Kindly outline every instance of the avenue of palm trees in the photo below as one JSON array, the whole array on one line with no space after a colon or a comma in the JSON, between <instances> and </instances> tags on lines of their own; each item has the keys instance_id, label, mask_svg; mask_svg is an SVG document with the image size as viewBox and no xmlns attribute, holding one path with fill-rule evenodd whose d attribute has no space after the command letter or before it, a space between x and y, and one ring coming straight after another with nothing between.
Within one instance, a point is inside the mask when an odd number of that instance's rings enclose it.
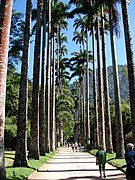
<instances>
[{"instance_id":1,"label":"avenue of palm trees","mask_svg":"<svg viewBox=\"0 0 135 180\"><path fill-rule=\"evenodd\" d=\"M119 29L119 13L116 5L121 4L122 17L124 29L120 30L124 31L126 58L127 62L129 89L129 96L131 119L131 133L132 143L135 143L135 81L133 51L132 46L128 12L128 1L124 0L69 0L68 5L58 0L37 0L37 9L32 9L32 0L26 0L26 10L23 34L23 40L21 52L21 70L20 85L18 105L17 123L16 146L15 158L13 167L28 167L28 158L39 159L41 155L44 156L49 152L57 149L58 146L63 146L66 140L79 141L87 147L97 148L97 144L101 144L107 152L113 153L115 149L117 158L124 158L124 153L125 149L122 114L120 90L117 62L117 58L114 35L118 36L120 32ZM8 66L8 60L10 33L12 14L13 0L0 0L0 7L1 12L0 17L0 179L5 179L6 175L5 167L4 150L5 107L6 97L6 81ZM115 145L112 136L112 129L111 125L112 120L110 114L110 103L108 79L106 45L106 32L110 38L110 46L113 71L114 88L115 134ZM72 58L67 58L68 52L66 45L69 41L63 32L68 29L67 19L74 19L74 34L73 39L79 47L79 52L72 52ZM29 103L28 90L29 81L28 78L30 53L31 37L34 37L34 52L33 67L31 115L28 120L28 107ZM92 99L93 109L93 116L91 120L90 101L90 83L93 83L93 95ZM30 124L30 141L28 147L28 121ZM70 86L70 80L74 77L78 77ZM90 82L90 75L93 75L93 82ZM32 21L36 23L32 26ZM70 9L71 5L74 9ZM90 62L92 66L90 70Z\"/></svg>"}]
</instances>

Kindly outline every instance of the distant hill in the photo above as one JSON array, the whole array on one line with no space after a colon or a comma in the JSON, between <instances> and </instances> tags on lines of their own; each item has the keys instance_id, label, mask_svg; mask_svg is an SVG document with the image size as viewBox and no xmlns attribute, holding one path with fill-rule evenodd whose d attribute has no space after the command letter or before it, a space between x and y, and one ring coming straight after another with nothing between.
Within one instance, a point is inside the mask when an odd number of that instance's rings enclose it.
<instances>
[{"instance_id":1,"label":"distant hill","mask_svg":"<svg viewBox=\"0 0 135 180\"><path fill-rule=\"evenodd\" d=\"M119 81L120 90L121 100L128 100L129 98L129 88L128 77L128 73L127 66L125 65L118 65L118 69ZM109 96L112 101L114 101L114 90L113 75L113 68L114 67L110 66L108 68L108 75L109 91ZM94 101L93 100L93 74L91 69L90 76L90 80L89 78L90 86L90 102ZM74 85L72 84L71 84L70 87L72 90ZM99 77L97 76L98 74L98 73L95 74L97 74L96 76ZM84 88L86 88L85 86Z\"/></svg>"},{"instance_id":2,"label":"distant hill","mask_svg":"<svg viewBox=\"0 0 135 180\"><path fill-rule=\"evenodd\" d=\"M129 88L128 79L127 66L125 65L118 65L118 69L119 79L120 90L121 100L128 100L129 98ZM108 69L108 75L109 91L109 95L111 100L114 100L114 91L113 76L113 70L112 66L109 66ZM91 74L90 79L90 101L92 101L93 97L93 77Z\"/></svg>"},{"instance_id":3,"label":"distant hill","mask_svg":"<svg viewBox=\"0 0 135 180\"><path fill-rule=\"evenodd\" d=\"M118 68L119 81L120 89L121 100L128 100L129 98L129 88L128 77L128 73L127 66L125 65L119 65ZM109 94L111 99L113 100L114 98L114 92L113 77L113 70L111 65L109 68L108 66L108 74L109 90Z\"/></svg>"}]
</instances>

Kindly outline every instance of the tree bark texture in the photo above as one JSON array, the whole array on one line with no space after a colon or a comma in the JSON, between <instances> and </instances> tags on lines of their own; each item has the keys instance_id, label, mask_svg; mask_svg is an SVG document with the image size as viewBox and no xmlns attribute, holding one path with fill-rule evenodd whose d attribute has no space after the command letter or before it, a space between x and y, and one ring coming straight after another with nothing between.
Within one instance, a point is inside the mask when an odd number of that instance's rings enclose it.
<instances>
[{"instance_id":1,"label":"tree bark texture","mask_svg":"<svg viewBox=\"0 0 135 180\"><path fill-rule=\"evenodd\" d=\"M113 72L114 88L115 105L115 131L117 132L116 135L116 157L119 158L124 157L124 145L123 128L122 116L121 105L121 99L120 95L119 80L118 74L117 59L116 54L115 41L113 31L113 26L111 16L112 9L110 5L109 8L109 15L110 31L110 40L111 44L112 60Z\"/></svg>"},{"instance_id":2,"label":"tree bark texture","mask_svg":"<svg viewBox=\"0 0 135 180\"><path fill-rule=\"evenodd\" d=\"M29 158L39 159L39 83L40 65L40 54L41 36L41 29L42 11L42 0L38 0L37 5L37 18L36 33L35 42L34 57L34 61L33 78L33 84L32 101L32 114L31 125L31 129L30 136L31 134L30 143L29 154Z\"/></svg>"},{"instance_id":3,"label":"tree bark texture","mask_svg":"<svg viewBox=\"0 0 135 180\"><path fill-rule=\"evenodd\" d=\"M1 9L0 12L1 13L0 18L0 179L5 179L6 177L5 167L4 154L4 134L5 116L5 109L6 83L7 69L8 55L9 41L10 29L12 12L12 8L13 0L1 0L0 9Z\"/></svg>"},{"instance_id":4,"label":"tree bark texture","mask_svg":"<svg viewBox=\"0 0 135 180\"><path fill-rule=\"evenodd\" d=\"M108 77L107 67L106 56L106 46L105 39L104 26L104 22L103 15L104 17L103 11L103 7L101 4L101 28L102 44L102 53L103 69L103 76L104 92L104 102L105 106L104 110L105 122L105 135L106 147L106 151L110 153L112 153L113 152L112 139L111 121L110 116L110 111L109 98L109 94Z\"/></svg>"},{"instance_id":5,"label":"tree bark texture","mask_svg":"<svg viewBox=\"0 0 135 180\"><path fill-rule=\"evenodd\" d=\"M133 143L135 143L135 84L134 61L133 55L132 42L131 43L132 39L131 37L130 30L129 19L128 14L127 1L125 0L121 0L122 13L123 17L124 32L125 36L126 53L127 59L128 74L129 84L129 90L130 102L131 112L132 128L132 135Z\"/></svg>"},{"instance_id":6,"label":"tree bark texture","mask_svg":"<svg viewBox=\"0 0 135 180\"><path fill-rule=\"evenodd\" d=\"M104 124L104 101L103 97L104 99L103 94L103 83L102 68L101 64L100 51L100 47L99 32L99 24L98 20L99 21L97 17L97 56L98 72L98 96L99 94L98 99L99 97L98 102L98 106L99 118L98 116L99 120L99 142L105 149L105 131L104 127L105 129Z\"/></svg>"},{"instance_id":7,"label":"tree bark texture","mask_svg":"<svg viewBox=\"0 0 135 180\"><path fill-rule=\"evenodd\" d=\"M48 27L48 43L47 56L46 71L46 107L45 105L46 111L45 109L46 113L46 121L45 119L46 123L45 122L46 126L46 131L45 140L46 142L45 141L46 145L46 152L50 152L50 107L51 97L50 88L51 78L50 80L51 76L50 78L51 64L51 46L52 42L51 37L52 39L51 33L52 35L51 30L51 0L49 0L48 5L49 18Z\"/></svg>"},{"instance_id":8,"label":"tree bark texture","mask_svg":"<svg viewBox=\"0 0 135 180\"><path fill-rule=\"evenodd\" d=\"M46 1L44 0L43 3L43 12L42 17L43 27L43 31L42 48L42 62L41 79L41 87L40 94L39 115L39 143L40 155L45 155L45 70L46 54Z\"/></svg>"}]
</instances>

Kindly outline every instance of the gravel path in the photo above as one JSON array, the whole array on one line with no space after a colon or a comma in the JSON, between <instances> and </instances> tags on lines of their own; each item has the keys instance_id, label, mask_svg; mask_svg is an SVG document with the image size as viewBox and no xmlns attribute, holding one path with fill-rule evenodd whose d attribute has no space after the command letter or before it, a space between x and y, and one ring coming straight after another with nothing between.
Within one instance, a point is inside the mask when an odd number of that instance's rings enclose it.
<instances>
[{"instance_id":1,"label":"gravel path","mask_svg":"<svg viewBox=\"0 0 135 180\"><path fill-rule=\"evenodd\" d=\"M105 178L100 178L99 175L98 166L96 166L95 159L95 157L87 152L72 152L71 148L63 148L58 151L58 153L50 160L49 160L47 164L43 164L38 170L28 177L28 180L94 180L103 179ZM119 170L112 166L107 163L106 166L106 176L108 176L104 179L117 180L126 180L125 174Z\"/></svg>"}]
</instances>

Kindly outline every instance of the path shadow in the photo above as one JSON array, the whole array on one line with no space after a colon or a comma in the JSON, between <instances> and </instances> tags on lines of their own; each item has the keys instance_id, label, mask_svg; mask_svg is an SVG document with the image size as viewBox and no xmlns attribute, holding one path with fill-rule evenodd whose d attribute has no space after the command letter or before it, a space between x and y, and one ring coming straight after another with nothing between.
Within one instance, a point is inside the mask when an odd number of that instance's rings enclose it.
<instances>
[{"instance_id":1,"label":"path shadow","mask_svg":"<svg viewBox=\"0 0 135 180\"><path fill-rule=\"evenodd\" d=\"M57 157L68 156L83 157L88 158L94 158L89 155L79 154L58 154Z\"/></svg>"},{"instance_id":2,"label":"path shadow","mask_svg":"<svg viewBox=\"0 0 135 180\"><path fill-rule=\"evenodd\" d=\"M22 176L19 177L11 176L8 178L5 179L8 180L26 180L26 177L22 175Z\"/></svg>"},{"instance_id":3,"label":"path shadow","mask_svg":"<svg viewBox=\"0 0 135 180\"><path fill-rule=\"evenodd\" d=\"M28 167L24 167L22 168L27 168L32 169L36 171L37 169L33 167L27 166ZM5 167L8 168L17 168L19 167L10 166Z\"/></svg>"},{"instance_id":4,"label":"path shadow","mask_svg":"<svg viewBox=\"0 0 135 180\"><path fill-rule=\"evenodd\" d=\"M14 156L13 158L11 157L5 157L5 159L10 159L14 160Z\"/></svg>"},{"instance_id":5,"label":"path shadow","mask_svg":"<svg viewBox=\"0 0 135 180\"><path fill-rule=\"evenodd\" d=\"M66 178L66 179L67 180L74 180L81 179L79 180L83 179L81 180L86 179L94 179L92 180L102 179L102 178L94 176L88 176L78 177L74 176L76 177L72 177ZM60 179L61 180L65 180L65 179Z\"/></svg>"},{"instance_id":6,"label":"path shadow","mask_svg":"<svg viewBox=\"0 0 135 180\"><path fill-rule=\"evenodd\" d=\"M71 164L75 163L74 164L79 163L83 164L82 163L84 164L85 163L90 163L88 164L94 163L95 165L95 162L83 162L79 161L81 162L77 161L79 162L47 162L47 164Z\"/></svg>"},{"instance_id":7,"label":"path shadow","mask_svg":"<svg viewBox=\"0 0 135 180\"><path fill-rule=\"evenodd\" d=\"M69 170L71 169L61 170L47 170L37 169L38 172L72 172L77 171L75 172L80 171L80 172L87 171L97 171L98 173L98 169L73 169ZM116 171L116 169L108 169L105 171Z\"/></svg>"},{"instance_id":8,"label":"path shadow","mask_svg":"<svg viewBox=\"0 0 135 180\"><path fill-rule=\"evenodd\" d=\"M102 178L94 176L84 176L82 177L74 177L66 178L66 180L76 180L81 179L79 180L83 179L81 180L85 179L94 180L100 180L98 179L102 180L100 179L104 180L103 179L105 180L105 178ZM120 178L115 177L117 178L111 177L113 178L109 178L109 180L123 180L123 177L118 177ZM59 180L63 180L65 179L61 179Z\"/></svg>"},{"instance_id":9,"label":"path shadow","mask_svg":"<svg viewBox=\"0 0 135 180\"><path fill-rule=\"evenodd\" d=\"M81 159L81 158L76 157L74 156L69 158L69 157L58 156L51 159ZM82 159L88 159L89 158L93 158L91 157L82 157Z\"/></svg>"}]
</instances>

